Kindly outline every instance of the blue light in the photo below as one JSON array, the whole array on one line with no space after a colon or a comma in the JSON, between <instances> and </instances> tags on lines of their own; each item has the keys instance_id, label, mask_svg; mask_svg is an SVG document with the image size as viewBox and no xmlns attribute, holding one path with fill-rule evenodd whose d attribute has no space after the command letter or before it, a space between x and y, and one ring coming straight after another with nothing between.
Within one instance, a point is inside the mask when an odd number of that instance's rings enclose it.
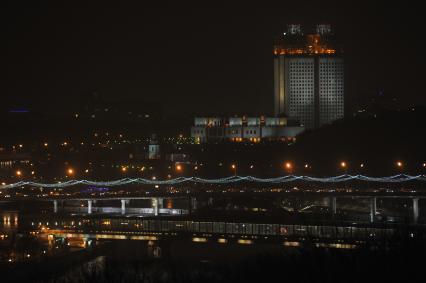
<instances>
[{"instance_id":1,"label":"blue light","mask_svg":"<svg viewBox=\"0 0 426 283\"><path fill-rule=\"evenodd\" d=\"M261 183L276 184L287 183L297 181L331 183L338 183L355 180L371 182L388 183L398 183L410 181L419 181L426 182L426 175L420 175L414 176L402 174L386 177L370 177L362 175L343 175L331 177L322 177L296 176L290 175L272 178L259 178L251 176L234 176L216 179L208 179L196 177L183 177L167 180L157 180L138 178L127 178L111 181L98 182L86 180L72 180L64 182L54 183L41 183L30 181L21 181L16 183L0 186L0 189L6 189L27 186L50 188L61 188L79 185L84 185L104 187L109 187L134 184L161 185L175 185L187 182L209 184L230 184L245 181L255 183Z\"/></svg>"}]
</instances>

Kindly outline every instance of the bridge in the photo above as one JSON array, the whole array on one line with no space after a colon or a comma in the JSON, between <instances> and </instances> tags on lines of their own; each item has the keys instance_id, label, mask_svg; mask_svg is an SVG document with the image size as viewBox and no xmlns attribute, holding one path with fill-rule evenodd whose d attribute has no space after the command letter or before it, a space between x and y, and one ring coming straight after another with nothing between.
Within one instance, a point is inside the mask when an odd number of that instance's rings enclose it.
<instances>
[{"instance_id":1,"label":"bridge","mask_svg":"<svg viewBox=\"0 0 426 283\"><path fill-rule=\"evenodd\" d=\"M172 215L190 214L198 208L198 199L206 197L210 199L224 196L234 198L240 198L247 195L273 198L280 197L297 197L302 198L311 196L322 197L334 216L337 211L339 200L347 198L368 200L368 208L370 212L370 222L374 222L377 214L377 199L408 199L411 203L412 213L412 222L417 224L420 212L419 201L426 198L426 189L422 190L426 180L426 175L419 175L415 176L400 174L387 177L371 177L360 175L342 175L333 177L285 176L273 178L259 178L251 176L234 176L217 179L207 179L196 177L183 177L165 180L157 180L137 178L133 179L128 178L112 181L103 182L83 180L71 180L66 182L52 183L41 183L26 181L0 186L0 192L14 190L16 194L2 201L32 201L36 200L49 201L53 203L53 212L57 214L60 209L64 211L87 214L98 213L139 214L159 216L163 214ZM188 206L184 209L166 208L163 203L165 198L180 199L187 199ZM55 194L29 195L17 194L27 188L43 188L49 190L55 190ZM106 189L125 186L127 190L109 192L101 191L75 191L76 188L84 188L88 186L93 187L102 187ZM330 187L326 189L313 188L301 189L288 187L284 187L288 184L324 184ZM351 182L361 182L385 185L381 189L359 186L347 186ZM148 200L150 204L146 207L128 207L129 202L134 200ZM390 189L387 187L404 184L412 184L414 181L420 189ZM86 202L86 204L79 207L65 207L64 203L74 202ZM110 207L104 207L95 205L105 201L112 201L118 204ZM336 189L331 187L333 184L340 184L340 188ZM238 189L238 185L245 186Z\"/></svg>"},{"instance_id":2,"label":"bridge","mask_svg":"<svg viewBox=\"0 0 426 283\"><path fill-rule=\"evenodd\" d=\"M416 225L384 224L371 223L369 224L332 222L328 223L295 223L274 219L264 219L263 222L242 220L237 222L229 219L201 219L192 217L166 218L162 217L158 218L149 217L141 218L113 217L101 217L73 216L73 217L41 219L34 217L30 217L30 229L49 235L62 238L79 238L87 241L91 239L101 240L105 239L114 240L136 240L155 241L170 238L189 238L194 242L214 242L224 244L231 242L242 244L253 244L257 242L277 242L289 246L298 246L307 241L313 243L318 246L350 248L370 242L375 244L397 242L404 238L426 239L425 227Z\"/></svg>"},{"instance_id":3,"label":"bridge","mask_svg":"<svg viewBox=\"0 0 426 283\"><path fill-rule=\"evenodd\" d=\"M277 184L288 183L297 181L327 183L341 183L356 180L368 182L387 183L398 183L412 181L417 181L426 182L426 175L418 175L414 176L410 175L402 174L386 177L372 177L361 175L350 175L346 174L344 175L329 177L322 177L300 176L289 175L272 178L260 178L252 176L236 176L214 179L209 179L197 177L182 177L164 180L137 178L127 178L111 181L70 180L65 182L47 183L42 183L31 181L22 181L10 184L1 185L0 190L5 189L17 188L27 186L43 188L64 188L78 185L101 186L110 187L127 185L132 184L161 185L176 185L184 183L215 184L230 184L242 182L246 182L262 184Z\"/></svg>"}]
</instances>

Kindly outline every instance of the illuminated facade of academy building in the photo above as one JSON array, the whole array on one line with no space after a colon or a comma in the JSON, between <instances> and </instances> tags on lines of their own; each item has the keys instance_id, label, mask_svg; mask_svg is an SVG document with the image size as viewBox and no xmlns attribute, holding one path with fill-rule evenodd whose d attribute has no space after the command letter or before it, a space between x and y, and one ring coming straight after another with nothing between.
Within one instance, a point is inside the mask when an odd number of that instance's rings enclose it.
<instances>
[{"instance_id":1,"label":"illuminated facade of academy building","mask_svg":"<svg viewBox=\"0 0 426 283\"><path fill-rule=\"evenodd\" d=\"M279 117L266 117L262 116L258 117L249 117L243 116L241 117L232 117L228 118L214 117L196 117L194 120L194 126L191 127L191 135L197 142L201 143L211 141L227 140L237 142L251 142L255 143L264 140L294 141L297 135L303 132L305 128L298 126L290 126L292 121L288 121L287 118Z\"/></svg>"},{"instance_id":2,"label":"illuminated facade of academy building","mask_svg":"<svg viewBox=\"0 0 426 283\"><path fill-rule=\"evenodd\" d=\"M301 125L309 129L319 127L344 117L344 72L343 51L336 41L329 25L317 25L315 33L304 35L300 25L288 25L287 32L277 39L274 45L274 113L276 117L283 116L298 120Z\"/></svg>"},{"instance_id":3,"label":"illuminated facade of academy building","mask_svg":"<svg viewBox=\"0 0 426 283\"><path fill-rule=\"evenodd\" d=\"M297 135L308 129L316 128L344 117L344 73L343 50L337 43L329 25L317 25L314 33L304 34L300 25L288 25L285 33L275 40L273 52L274 56L274 117L248 117L244 116L227 118L217 117L196 117L191 128L191 136L199 142L205 142L219 140L258 142L266 140L294 141Z\"/></svg>"}]
</instances>

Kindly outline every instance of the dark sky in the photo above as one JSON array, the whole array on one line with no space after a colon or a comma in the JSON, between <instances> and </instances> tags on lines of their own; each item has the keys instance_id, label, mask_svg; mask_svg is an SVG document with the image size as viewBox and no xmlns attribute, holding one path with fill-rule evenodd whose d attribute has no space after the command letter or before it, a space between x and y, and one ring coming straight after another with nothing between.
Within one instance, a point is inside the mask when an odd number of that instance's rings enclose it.
<instances>
[{"instance_id":1,"label":"dark sky","mask_svg":"<svg viewBox=\"0 0 426 283\"><path fill-rule=\"evenodd\" d=\"M220 112L272 112L273 68L272 44L274 36L282 32L287 23L298 23L310 27L319 22L330 23L345 46L345 68L347 101L355 101L381 91L390 96L396 96L407 104L425 104L424 86L425 48L423 43L425 22L423 12L416 1L398 1L399 5L384 1L241 1L174 1L169 3L164 1L9 1L13 4L1 4L2 17L1 64L5 73L1 77L0 90L3 105L44 105L45 109L67 109L95 90L107 98L161 101L169 113Z\"/></svg>"}]
</instances>

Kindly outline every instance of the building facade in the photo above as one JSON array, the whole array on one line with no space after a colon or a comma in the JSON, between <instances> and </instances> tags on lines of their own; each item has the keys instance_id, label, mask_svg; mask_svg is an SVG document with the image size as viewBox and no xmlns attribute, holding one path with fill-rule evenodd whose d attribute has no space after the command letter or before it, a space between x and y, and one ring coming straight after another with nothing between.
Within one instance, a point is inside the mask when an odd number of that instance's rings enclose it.
<instances>
[{"instance_id":1,"label":"building facade","mask_svg":"<svg viewBox=\"0 0 426 283\"><path fill-rule=\"evenodd\" d=\"M218 141L225 140L237 142L251 142L255 143L263 141L294 141L297 135L303 132L305 128L298 126L288 126L288 121L286 118L270 117L262 117L233 117L229 118L211 117L196 117L194 120L194 126L191 127L191 137L195 139L197 143L202 143L212 141Z\"/></svg>"},{"instance_id":2,"label":"building facade","mask_svg":"<svg viewBox=\"0 0 426 283\"><path fill-rule=\"evenodd\" d=\"M343 51L335 41L329 25L318 25L315 33L304 35L300 25L289 25L286 33L277 40L274 46L274 113L276 117L283 116L298 120L303 127L310 128L316 128L344 117L344 72Z\"/></svg>"}]
</instances>

